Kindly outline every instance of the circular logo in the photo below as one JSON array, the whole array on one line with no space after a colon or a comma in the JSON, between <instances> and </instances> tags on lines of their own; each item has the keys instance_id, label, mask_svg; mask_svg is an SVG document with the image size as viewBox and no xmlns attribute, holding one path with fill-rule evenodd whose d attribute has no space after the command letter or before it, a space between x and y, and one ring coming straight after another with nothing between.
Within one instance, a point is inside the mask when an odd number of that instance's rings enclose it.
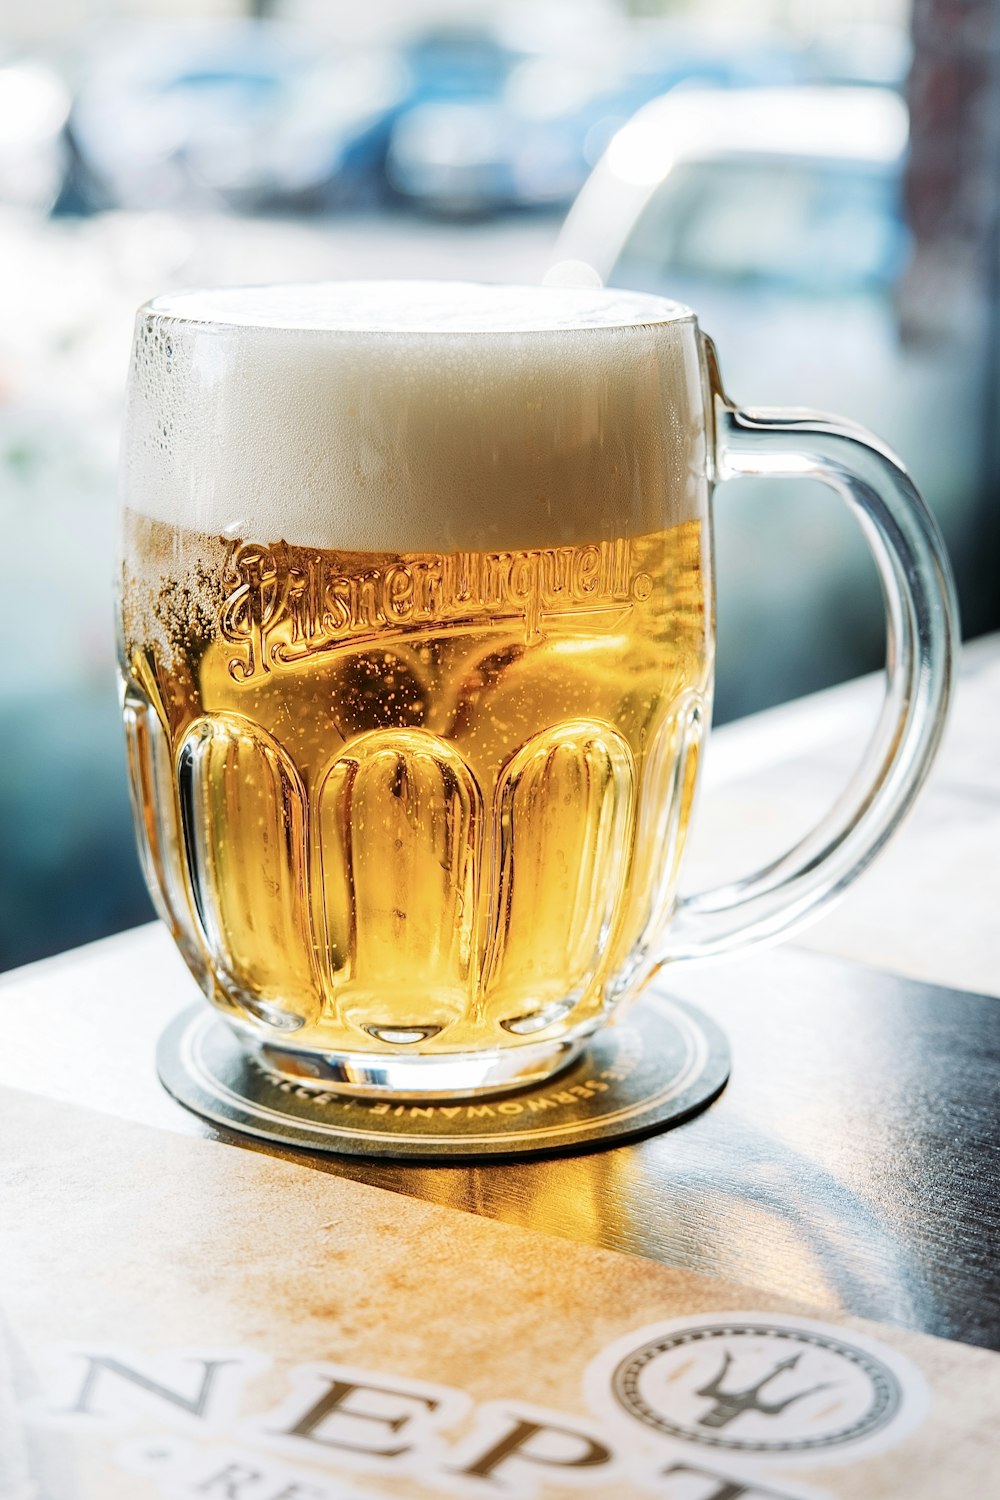
<instances>
[{"instance_id":1,"label":"circular logo","mask_svg":"<svg viewBox=\"0 0 1000 1500\"><path fill-rule=\"evenodd\" d=\"M901 1410L903 1393L897 1374L868 1350L817 1328L769 1320L731 1321L677 1328L654 1339L620 1360L612 1375L612 1391L620 1407L645 1425L671 1437L719 1449L758 1454L790 1454L856 1443L887 1427Z\"/></svg>"}]
</instances>

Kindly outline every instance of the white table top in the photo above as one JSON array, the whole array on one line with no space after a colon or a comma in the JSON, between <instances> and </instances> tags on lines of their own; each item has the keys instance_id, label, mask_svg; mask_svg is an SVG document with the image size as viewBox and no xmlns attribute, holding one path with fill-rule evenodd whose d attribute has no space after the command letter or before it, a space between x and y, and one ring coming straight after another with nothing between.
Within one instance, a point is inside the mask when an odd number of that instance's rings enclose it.
<instances>
[{"instance_id":1,"label":"white table top","mask_svg":"<svg viewBox=\"0 0 1000 1500\"><path fill-rule=\"evenodd\" d=\"M717 1103L680 1129L594 1155L493 1165L459 1163L427 1168L375 1160L312 1157L316 1169L607 1248L644 1256L888 1322L1000 1348L1000 1305L991 1247L997 1242L994 1001L922 988L804 952L803 948L1000 998L1000 735L1000 635L968 649L942 758L917 809L892 846L834 910L783 950L708 969L670 969L669 988L708 1010L731 1038L733 1079ZM6 975L0 982L0 1084L168 1131L238 1143L174 1102L157 1081L153 1057L164 1026L198 994L165 928L152 924ZM693 850L694 878L739 875L779 853L823 814L846 781L877 713L881 684L870 678L723 728L711 740Z\"/></svg>"},{"instance_id":2,"label":"white table top","mask_svg":"<svg viewBox=\"0 0 1000 1500\"><path fill-rule=\"evenodd\" d=\"M896 971L916 979L1000 996L1000 636L994 635L965 647L954 706L939 757L914 812L888 848L833 909L793 938L798 946ZM881 697L881 676L872 676L718 729L710 740L687 875L698 886L750 871L791 845L830 806L859 759L867 734L873 729Z\"/></svg>"}]
</instances>

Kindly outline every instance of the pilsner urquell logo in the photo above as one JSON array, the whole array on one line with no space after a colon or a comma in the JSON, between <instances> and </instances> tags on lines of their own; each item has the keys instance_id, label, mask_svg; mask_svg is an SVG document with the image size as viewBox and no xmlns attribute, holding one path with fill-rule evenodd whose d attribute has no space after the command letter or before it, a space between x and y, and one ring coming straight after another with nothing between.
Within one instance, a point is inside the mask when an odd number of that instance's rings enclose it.
<instances>
[{"instance_id":1,"label":"pilsner urquell logo","mask_svg":"<svg viewBox=\"0 0 1000 1500\"><path fill-rule=\"evenodd\" d=\"M372 565L351 566L351 557L292 548L283 542L267 545L244 541L231 544L222 578L229 591L221 609L220 628L223 638L242 649L229 663L230 675L238 681L310 658L346 643L358 644L395 635L436 634L460 629L480 618L522 623L526 643L538 639L555 626L571 627L575 621L611 629L625 617L634 600L646 600L654 587L649 574L633 571L632 542L622 538L587 545L521 551L426 553Z\"/></svg>"}]
</instances>

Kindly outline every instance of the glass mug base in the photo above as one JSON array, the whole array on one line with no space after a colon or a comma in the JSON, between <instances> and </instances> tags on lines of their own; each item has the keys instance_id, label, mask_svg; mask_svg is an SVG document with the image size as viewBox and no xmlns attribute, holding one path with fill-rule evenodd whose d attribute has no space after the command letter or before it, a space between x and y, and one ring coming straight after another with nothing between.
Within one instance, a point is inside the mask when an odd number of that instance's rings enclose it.
<instances>
[{"instance_id":1,"label":"glass mug base","mask_svg":"<svg viewBox=\"0 0 1000 1500\"><path fill-rule=\"evenodd\" d=\"M389 1053L294 1051L266 1041L228 1019L246 1052L267 1070L300 1086L356 1097L382 1099L461 1099L492 1095L540 1084L562 1070L578 1058L592 1030L573 1036L511 1048L499 1048L420 1057Z\"/></svg>"}]
</instances>

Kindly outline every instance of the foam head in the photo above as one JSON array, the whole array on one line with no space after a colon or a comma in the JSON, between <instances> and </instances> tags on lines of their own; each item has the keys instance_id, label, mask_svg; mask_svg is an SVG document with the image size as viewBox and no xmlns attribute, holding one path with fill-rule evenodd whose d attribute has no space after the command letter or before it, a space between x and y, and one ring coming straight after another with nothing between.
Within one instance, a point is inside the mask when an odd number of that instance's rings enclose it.
<instances>
[{"instance_id":1,"label":"foam head","mask_svg":"<svg viewBox=\"0 0 1000 1500\"><path fill-rule=\"evenodd\" d=\"M704 399L698 332L689 310L659 297L607 290L371 282L179 292L149 303L138 315L123 448L123 498L133 511L201 533L351 550L400 551L549 546L648 532L702 512L705 481Z\"/></svg>"}]
</instances>

